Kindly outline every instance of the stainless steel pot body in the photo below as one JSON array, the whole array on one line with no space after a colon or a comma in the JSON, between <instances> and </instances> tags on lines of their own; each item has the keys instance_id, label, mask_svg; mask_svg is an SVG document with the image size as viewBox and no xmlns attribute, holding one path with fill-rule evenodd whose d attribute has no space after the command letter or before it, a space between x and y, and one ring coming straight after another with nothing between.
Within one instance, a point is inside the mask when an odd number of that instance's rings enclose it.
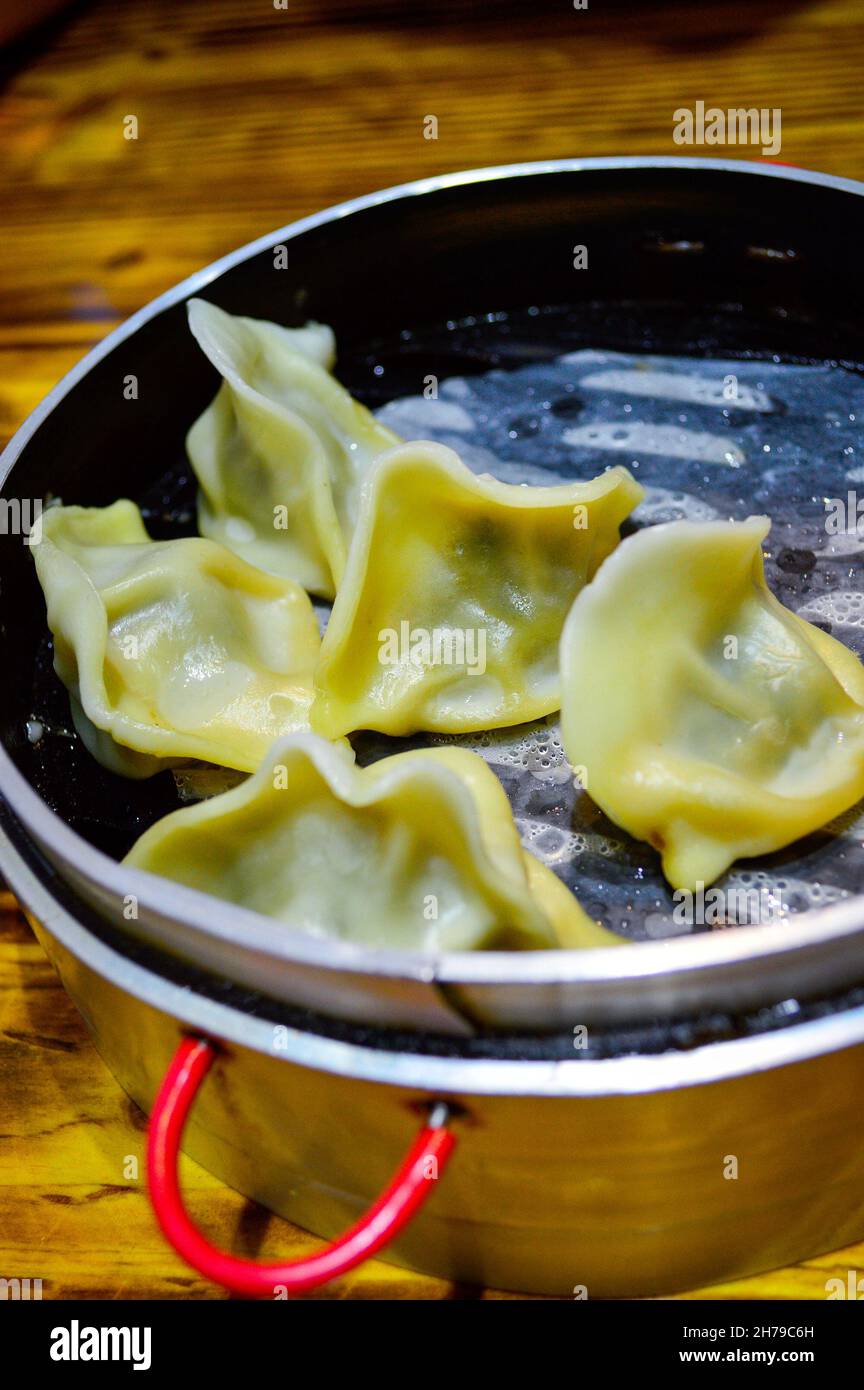
<instances>
[{"instance_id":1,"label":"stainless steel pot body","mask_svg":"<svg viewBox=\"0 0 864 1390\"><path fill-rule=\"evenodd\" d=\"M171 982L96 937L59 903L5 835L0 840L0 865L31 914L38 935L118 1082L146 1111L182 1033L196 1033L221 1042L220 1058L193 1112L184 1148L233 1187L321 1236L332 1237L358 1217L385 1184L411 1139L425 1104L445 1098L455 1107L458 1149L430 1202L386 1257L429 1275L525 1292L599 1298L665 1294L783 1265L864 1237L864 1151L859 1103L864 1085L864 1006L754 1038L650 1056L630 1055L602 1061L465 1060L386 1051L283 1028Z\"/></svg>"}]
</instances>

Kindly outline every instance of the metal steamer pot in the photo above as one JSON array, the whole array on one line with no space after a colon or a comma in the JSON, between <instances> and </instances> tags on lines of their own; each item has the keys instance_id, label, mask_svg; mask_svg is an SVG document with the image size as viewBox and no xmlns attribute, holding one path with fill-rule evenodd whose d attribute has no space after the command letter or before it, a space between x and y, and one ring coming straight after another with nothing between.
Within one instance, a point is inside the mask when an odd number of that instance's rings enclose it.
<instances>
[{"instance_id":1,"label":"metal steamer pot","mask_svg":"<svg viewBox=\"0 0 864 1390\"><path fill-rule=\"evenodd\" d=\"M387 1246L387 1258L433 1274L520 1291L600 1297L663 1294L792 1262L864 1237L864 1154L858 1100L864 1080L864 896L773 923L588 952L454 954L436 959L306 939L249 913L116 863L144 827L177 802L168 774L134 785L107 774L60 727L35 746L26 726L63 697L50 670L41 598L26 545L5 536L0 567L0 613L9 672L0 695L0 865L119 1083L143 1108L152 1109L150 1176L160 1222L179 1250L206 1273L245 1293L310 1288ZM185 430L214 393L213 373L187 336L184 301L202 293L228 310L291 324L315 317L336 327L342 380L372 405L395 393L374 369L382 360L444 374L483 359L482 324L543 305L565 305L586 346L687 348L699 323L699 352L858 362L864 292L858 272L864 185L794 170L726 161L648 158L560 161L444 176L369 196L280 230L221 260L140 311L88 355L43 402L2 455L3 495L104 504L125 493L176 520L194 495L182 462ZM181 1132L184 1149L234 1187L327 1239L350 1230L304 1267L264 1270L211 1249L184 1216L174 1168ZM589 270L574 271L573 246L589 247ZM129 376L137 378L138 400L123 398Z\"/></svg>"}]
</instances>

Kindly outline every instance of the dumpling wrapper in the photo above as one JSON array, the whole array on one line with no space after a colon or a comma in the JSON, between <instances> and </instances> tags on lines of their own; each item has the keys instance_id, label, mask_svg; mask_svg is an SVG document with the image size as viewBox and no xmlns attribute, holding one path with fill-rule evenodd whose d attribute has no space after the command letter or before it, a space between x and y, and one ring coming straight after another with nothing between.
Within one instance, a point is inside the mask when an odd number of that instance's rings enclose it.
<instances>
[{"instance_id":1,"label":"dumpling wrapper","mask_svg":"<svg viewBox=\"0 0 864 1390\"><path fill-rule=\"evenodd\" d=\"M54 666L69 692L75 726L92 754L110 770L131 777L146 777L184 759L197 758L245 771L254 771L275 738L308 725L313 669L320 643L315 615L306 592L295 583L259 572L221 546L202 538L152 542L134 502L121 500L106 508L52 507L43 513L42 539L33 552L54 639Z\"/></svg>"},{"instance_id":2,"label":"dumpling wrapper","mask_svg":"<svg viewBox=\"0 0 864 1390\"><path fill-rule=\"evenodd\" d=\"M293 929L370 946L433 952L476 949L536 949L560 946L604 946L620 944L620 938L590 920L554 873L523 850L504 790L480 756L464 749L426 749L398 754L361 769L354 764L350 748L298 733L275 744L256 775L231 791L171 814L156 823L135 844L124 862L274 918Z\"/></svg>"},{"instance_id":3,"label":"dumpling wrapper","mask_svg":"<svg viewBox=\"0 0 864 1390\"><path fill-rule=\"evenodd\" d=\"M399 436L381 424L329 374L336 354L332 329L316 323L295 331L264 321L234 316L197 298L188 302L189 326L201 348L224 380L214 400L187 435L187 452L199 483L199 531L265 571L295 580L309 591L332 599L340 582L356 512L358 480L376 455L400 442Z\"/></svg>"},{"instance_id":4,"label":"dumpling wrapper","mask_svg":"<svg viewBox=\"0 0 864 1390\"><path fill-rule=\"evenodd\" d=\"M397 736L423 730L456 733L508 726L543 717L559 708L558 640L572 600L619 541L619 526L644 493L625 468L613 468L593 480L545 487L511 485L472 473L451 449L432 442L406 444L381 457L366 476L348 563L323 640L311 720L314 729L332 739L353 730L372 729Z\"/></svg>"},{"instance_id":5,"label":"dumpling wrapper","mask_svg":"<svg viewBox=\"0 0 864 1390\"><path fill-rule=\"evenodd\" d=\"M561 640L563 743L570 765L586 769L585 790L615 823L660 850L665 876L675 888L694 891L719 877L738 858L768 854L817 829L864 796L864 667L845 646L785 608L766 587L761 546L771 527L767 517L752 517L745 522L674 522L652 527L624 541L574 603Z\"/></svg>"}]
</instances>

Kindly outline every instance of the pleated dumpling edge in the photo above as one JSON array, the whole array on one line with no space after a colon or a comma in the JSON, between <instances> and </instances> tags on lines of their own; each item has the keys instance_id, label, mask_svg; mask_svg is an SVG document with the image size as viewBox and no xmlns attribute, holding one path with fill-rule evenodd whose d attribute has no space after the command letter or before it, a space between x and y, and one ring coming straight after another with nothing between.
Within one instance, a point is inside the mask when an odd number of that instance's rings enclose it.
<instances>
[{"instance_id":1,"label":"pleated dumpling edge","mask_svg":"<svg viewBox=\"0 0 864 1390\"><path fill-rule=\"evenodd\" d=\"M139 779L193 757L244 771L254 771L275 736L308 726L313 668L320 645L315 615L307 594L296 584L259 571L214 542L198 537L164 541L150 540L136 504L124 499L106 508L51 506L42 516L42 537L32 550L54 640L54 668L68 690L75 726L90 752L111 771Z\"/></svg>"},{"instance_id":2,"label":"pleated dumpling edge","mask_svg":"<svg viewBox=\"0 0 864 1390\"><path fill-rule=\"evenodd\" d=\"M648 528L625 540L575 602L561 637L562 732L565 751L591 798L620 826L660 851L665 875L674 888L693 891L714 881L737 860L770 853L817 829L864 796L864 668L851 650L784 607L766 586L761 546L771 527L767 517L752 517L744 522L672 522Z\"/></svg>"},{"instance_id":3,"label":"pleated dumpling edge","mask_svg":"<svg viewBox=\"0 0 864 1390\"><path fill-rule=\"evenodd\" d=\"M510 484L470 471L451 448L418 440L393 449L378 458L364 480L357 523L345 572L323 640L311 726L331 739L366 727L397 736L422 731L457 733L505 727L545 716L559 708L558 641L571 601L619 541L619 526L645 494L626 469L617 466L589 481L537 487Z\"/></svg>"},{"instance_id":4,"label":"pleated dumpling edge","mask_svg":"<svg viewBox=\"0 0 864 1390\"><path fill-rule=\"evenodd\" d=\"M349 749L301 732L276 742L256 774L237 788L162 818L139 839L124 862L278 920L287 927L367 946L431 952L480 949L547 949L564 945L597 947L619 944L620 939L590 920L560 880L522 848L503 787L478 755L462 749L425 749L396 754L363 769L355 766Z\"/></svg>"},{"instance_id":5,"label":"pleated dumpling edge","mask_svg":"<svg viewBox=\"0 0 864 1390\"><path fill-rule=\"evenodd\" d=\"M300 329L287 329L275 323L232 315L205 300L192 299L188 305L190 330L204 353L223 378L216 396L187 433L187 452L199 483L199 530L265 571L295 580L310 592L332 599L340 581L356 512L358 483L374 456L400 442L399 436L380 423L331 375L336 344L331 328L313 322Z\"/></svg>"}]
</instances>

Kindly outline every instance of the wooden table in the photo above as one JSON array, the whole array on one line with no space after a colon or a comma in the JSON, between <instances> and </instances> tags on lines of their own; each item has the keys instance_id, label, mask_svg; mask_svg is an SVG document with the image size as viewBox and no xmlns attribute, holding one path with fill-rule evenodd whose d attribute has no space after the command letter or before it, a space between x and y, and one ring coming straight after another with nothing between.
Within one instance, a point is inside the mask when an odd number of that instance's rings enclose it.
<instances>
[{"instance_id":1,"label":"wooden table","mask_svg":"<svg viewBox=\"0 0 864 1390\"><path fill-rule=\"evenodd\" d=\"M856 0L753 0L705 5L589 1L588 11L577 11L565 0L470 3L466 0L387 0L374 6L347 0L289 0L286 11L260 0L138 0L138 4L79 4L0 59L0 197L4 229L0 251L0 434L6 437L81 354L135 309L192 271L260 233L349 196L438 171L553 156L681 152L672 142L673 113L679 106L781 107L784 161L864 178L861 65L864 9ZM0 916L0 1276L42 1277L45 1297L219 1297L172 1256L155 1229L141 1181L144 1120L107 1074L28 927L8 899ZM187 1161L184 1175L193 1213L218 1240L250 1254L292 1256L314 1248L313 1239L250 1204ZM825 1280L864 1268L864 1244L790 1269L687 1297L825 1298ZM321 1297L448 1299L451 1287L376 1262ZM438 119L438 139L424 140L424 117ZM129 116L137 117L138 139L123 138Z\"/></svg>"}]
</instances>

